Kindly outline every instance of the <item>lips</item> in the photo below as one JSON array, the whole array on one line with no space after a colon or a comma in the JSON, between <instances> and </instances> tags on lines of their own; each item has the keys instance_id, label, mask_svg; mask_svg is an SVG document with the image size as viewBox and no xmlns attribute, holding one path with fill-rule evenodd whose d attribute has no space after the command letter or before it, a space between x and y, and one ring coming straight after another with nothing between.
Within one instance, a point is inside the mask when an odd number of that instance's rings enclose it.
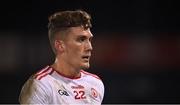
<instances>
[{"instance_id":1,"label":"lips","mask_svg":"<svg viewBox=\"0 0 180 105\"><path fill-rule=\"evenodd\" d=\"M81 59L89 60L90 59L90 55L86 55L81 57L83 58Z\"/></svg>"}]
</instances>

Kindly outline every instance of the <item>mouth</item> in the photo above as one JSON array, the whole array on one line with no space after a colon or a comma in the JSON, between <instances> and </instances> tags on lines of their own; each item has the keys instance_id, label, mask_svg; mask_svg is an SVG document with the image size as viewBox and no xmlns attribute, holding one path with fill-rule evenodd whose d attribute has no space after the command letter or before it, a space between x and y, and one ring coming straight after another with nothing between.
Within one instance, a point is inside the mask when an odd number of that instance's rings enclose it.
<instances>
[{"instance_id":1,"label":"mouth","mask_svg":"<svg viewBox=\"0 0 180 105\"><path fill-rule=\"evenodd\" d=\"M83 59L87 61L88 60L89 62L90 56L88 55L84 56L82 56L82 60Z\"/></svg>"}]
</instances>

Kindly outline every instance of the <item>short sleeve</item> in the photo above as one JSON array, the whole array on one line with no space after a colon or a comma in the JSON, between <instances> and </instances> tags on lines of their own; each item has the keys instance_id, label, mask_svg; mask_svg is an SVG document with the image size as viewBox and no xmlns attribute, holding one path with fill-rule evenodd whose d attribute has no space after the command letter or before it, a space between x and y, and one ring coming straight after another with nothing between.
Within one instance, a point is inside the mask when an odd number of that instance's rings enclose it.
<instances>
[{"instance_id":1,"label":"short sleeve","mask_svg":"<svg viewBox=\"0 0 180 105\"><path fill-rule=\"evenodd\" d=\"M99 91L100 89L100 95L101 103L102 103L104 96L104 92L105 90L103 82L101 80L99 87L100 85L99 89L100 87Z\"/></svg>"},{"instance_id":2,"label":"short sleeve","mask_svg":"<svg viewBox=\"0 0 180 105\"><path fill-rule=\"evenodd\" d=\"M20 105L21 104L48 104L49 102L50 96L48 95L50 95L48 91L48 90L45 85L41 83L41 81L31 78L24 84L24 86L22 88L19 98Z\"/></svg>"}]
</instances>

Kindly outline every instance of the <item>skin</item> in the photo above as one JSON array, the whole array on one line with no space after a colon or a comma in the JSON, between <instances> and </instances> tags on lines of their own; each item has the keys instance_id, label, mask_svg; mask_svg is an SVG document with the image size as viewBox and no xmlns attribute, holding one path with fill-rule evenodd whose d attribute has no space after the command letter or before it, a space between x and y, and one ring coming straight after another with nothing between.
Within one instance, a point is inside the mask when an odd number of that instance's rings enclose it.
<instances>
[{"instance_id":1,"label":"skin","mask_svg":"<svg viewBox=\"0 0 180 105\"><path fill-rule=\"evenodd\" d=\"M51 65L55 70L64 75L68 77L75 78L80 77L80 70L84 69L88 69L90 66L89 62L91 54L92 49L91 40L93 36L90 30L91 29L84 29L84 28L80 26L78 27L71 27L67 33L67 34L63 40L62 40L59 38L56 39L54 45L56 49L57 53L55 62ZM60 34L59 32L58 34Z\"/></svg>"}]
</instances>

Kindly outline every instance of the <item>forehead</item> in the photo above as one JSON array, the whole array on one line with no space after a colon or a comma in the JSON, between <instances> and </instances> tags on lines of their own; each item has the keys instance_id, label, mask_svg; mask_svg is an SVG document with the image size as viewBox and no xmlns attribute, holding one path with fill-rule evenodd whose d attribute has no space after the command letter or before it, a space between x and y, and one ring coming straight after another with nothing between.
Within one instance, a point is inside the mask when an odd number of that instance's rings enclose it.
<instances>
[{"instance_id":1,"label":"forehead","mask_svg":"<svg viewBox=\"0 0 180 105\"><path fill-rule=\"evenodd\" d=\"M93 36L89 28L87 29L82 28L84 27L72 27L70 28L68 33L71 34L68 36L72 36L76 37L81 36L85 36L89 38L89 37L93 37Z\"/></svg>"}]
</instances>

